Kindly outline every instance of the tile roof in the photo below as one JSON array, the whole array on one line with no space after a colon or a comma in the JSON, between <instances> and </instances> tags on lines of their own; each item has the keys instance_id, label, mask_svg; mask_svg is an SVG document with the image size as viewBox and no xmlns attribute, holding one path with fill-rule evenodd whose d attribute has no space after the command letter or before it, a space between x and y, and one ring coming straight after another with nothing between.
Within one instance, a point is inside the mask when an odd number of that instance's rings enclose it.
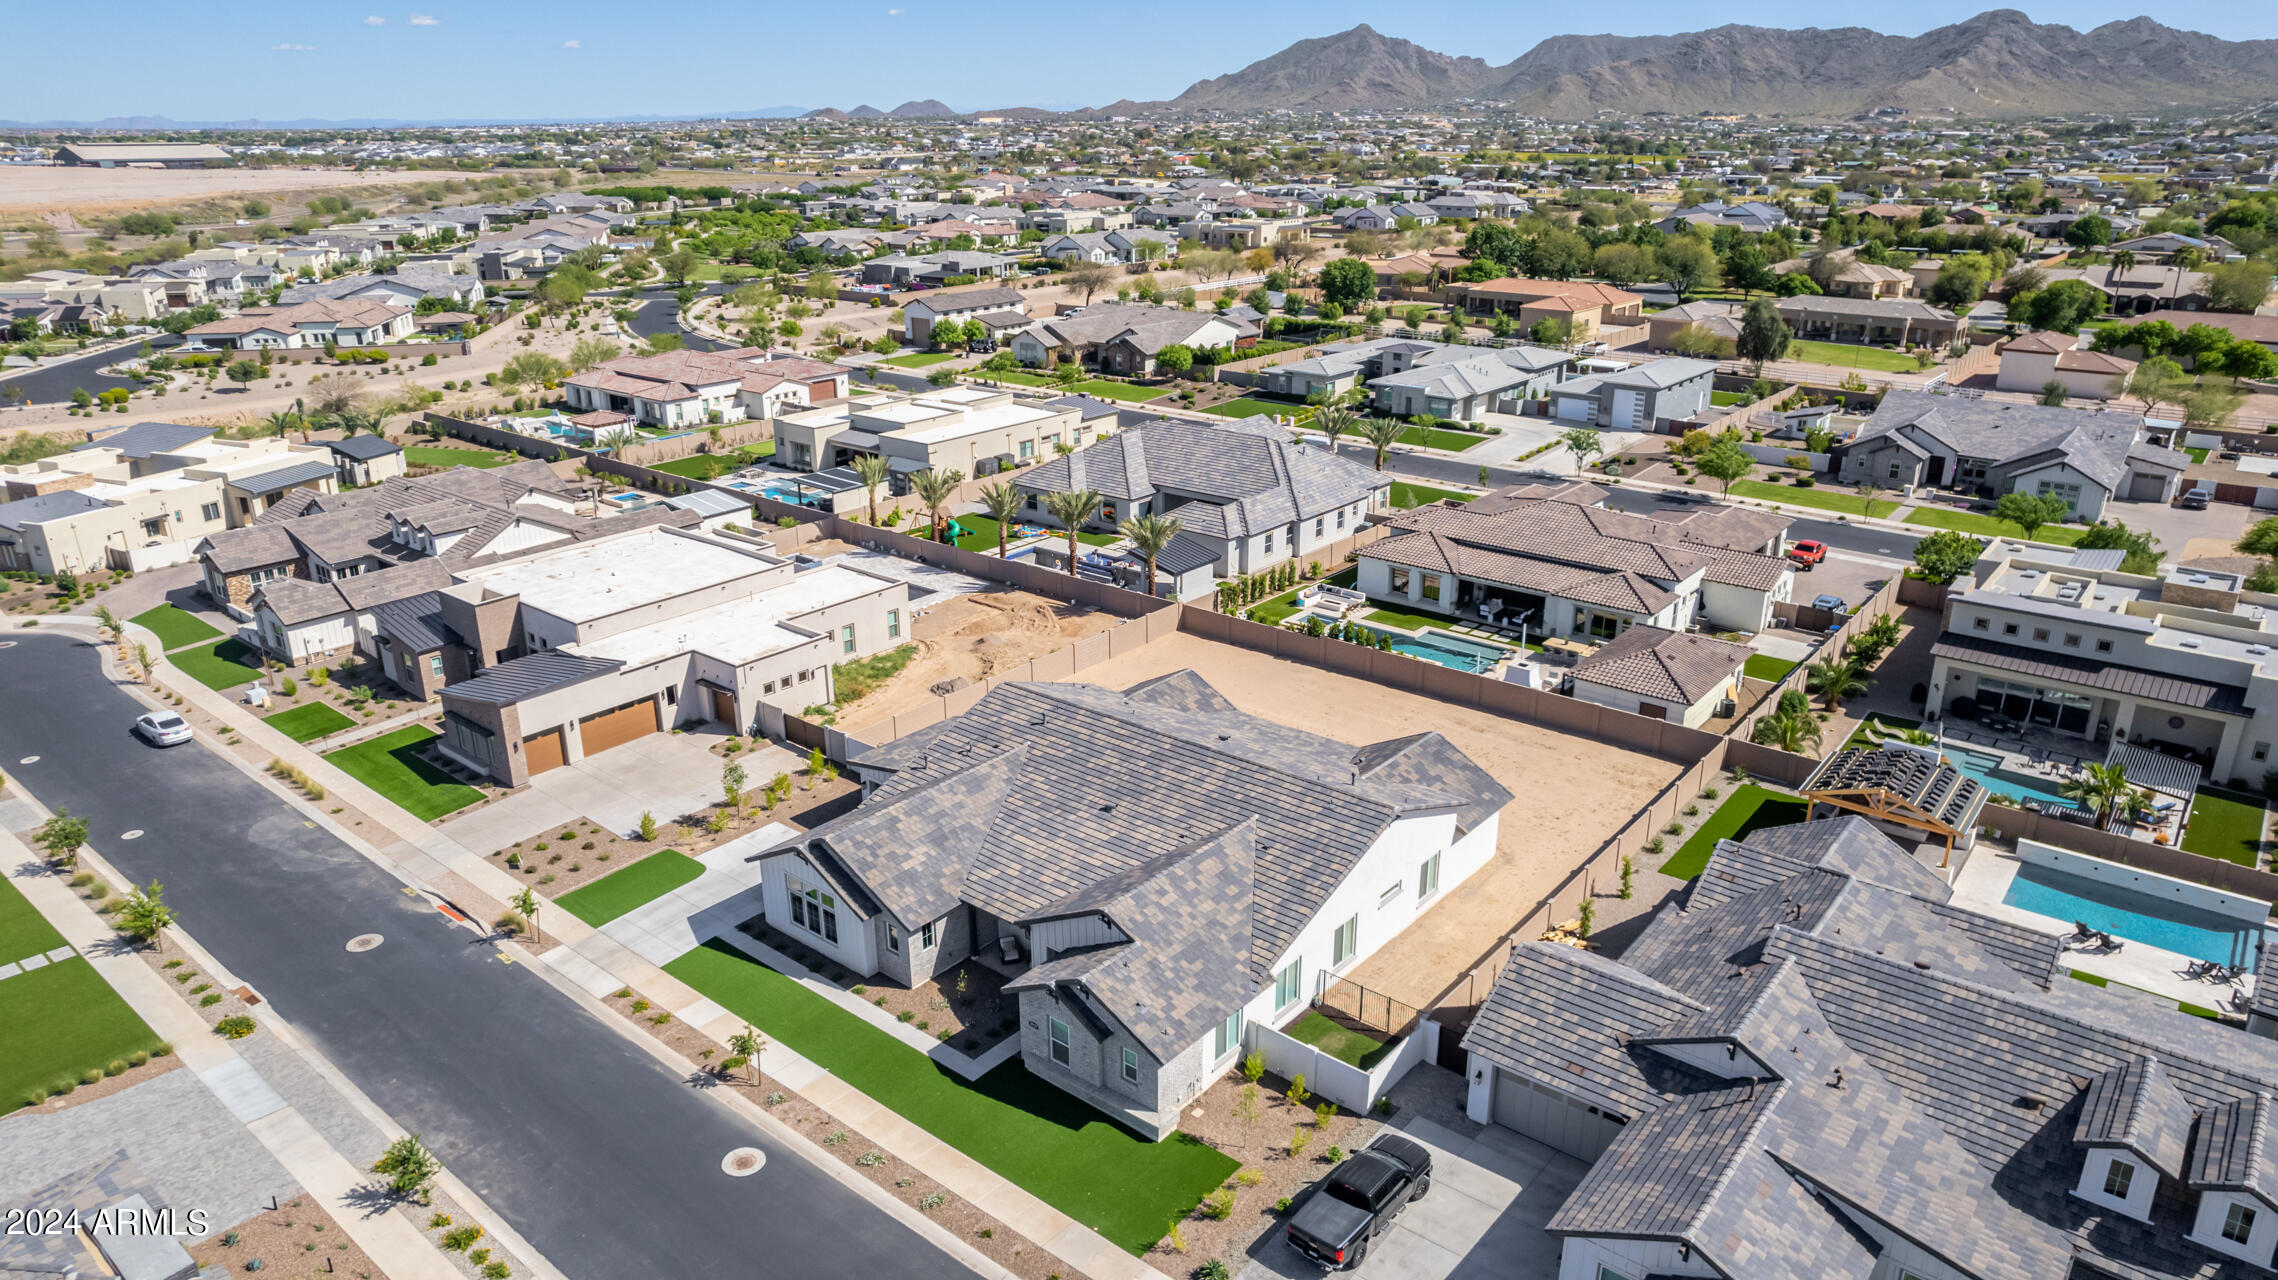
<instances>
[{"instance_id":1,"label":"tile roof","mask_svg":"<svg viewBox=\"0 0 2278 1280\"><path fill-rule=\"evenodd\" d=\"M2189 456L2141 442L2142 420L2138 415L1908 391L1892 391L1886 395L1857 437L1835 448L1839 456L1905 432L1920 432L1963 458L1988 460L2003 468L2052 452L2109 491L2117 490L2125 477L2131 453L2177 471L2189 463Z\"/></svg>"},{"instance_id":2,"label":"tile roof","mask_svg":"<svg viewBox=\"0 0 2278 1280\"><path fill-rule=\"evenodd\" d=\"M2108 1145L2126 1147L2171 1178L2182 1178L2194 1117L2193 1109L2167 1078L2156 1057L2143 1054L2096 1076L2085 1092L2074 1132L2074 1143L2085 1146Z\"/></svg>"},{"instance_id":3,"label":"tile roof","mask_svg":"<svg viewBox=\"0 0 2278 1280\"><path fill-rule=\"evenodd\" d=\"M1728 685L1754 653L1749 647L1698 634L1677 632L1646 625L1636 625L1581 658L1573 668L1573 678L1689 707Z\"/></svg>"},{"instance_id":4,"label":"tile roof","mask_svg":"<svg viewBox=\"0 0 2278 1280\"><path fill-rule=\"evenodd\" d=\"M1192 532L1219 537L1246 536L1370 501L1391 483L1384 474L1300 442L1287 430L1269 423L1235 421L1220 425L1161 419L1124 430L1065 456L1051 458L1019 474L1012 483L1024 492L1046 493L1088 487L1113 500L1131 502L1168 492L1195 499L1171 513Z\"/></svg>"}]
</instances>

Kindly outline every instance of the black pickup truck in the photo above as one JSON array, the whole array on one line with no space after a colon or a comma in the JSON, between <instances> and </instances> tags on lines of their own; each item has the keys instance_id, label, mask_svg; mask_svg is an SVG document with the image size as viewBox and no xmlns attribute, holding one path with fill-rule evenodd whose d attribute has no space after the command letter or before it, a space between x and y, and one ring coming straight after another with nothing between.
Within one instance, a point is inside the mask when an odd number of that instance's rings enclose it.
<instances>
[{"instance_id":1,"label":"black pickup truck","mask_svg":"<svg viewBox=\"0 0 2278 1280\"><path fill-rule=\"evenodd\" d=\"M1412 1201L1423 1199L1431 1184L1431 1156L1425 1147L1395 1134L1382 1134L1372 1146L1349 1157L1303 1199L1286 1231L1292 1247L1329 1270L1350 1269L1363 1261L1372 1240L1388 1228L1393 1218Z\"/></svg>"}]
</instances>

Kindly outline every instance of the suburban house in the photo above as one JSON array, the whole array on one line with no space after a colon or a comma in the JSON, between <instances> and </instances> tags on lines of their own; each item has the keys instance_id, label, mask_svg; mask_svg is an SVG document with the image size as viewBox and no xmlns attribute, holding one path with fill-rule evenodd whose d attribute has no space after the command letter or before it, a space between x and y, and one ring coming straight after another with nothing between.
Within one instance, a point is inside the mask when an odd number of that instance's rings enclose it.
<instances>
[{"instance_id":1,"label":"suburban house","mask_svg":"<svg viewBox=\"0 0 2278 1280\"><path fill-rule=\"evenodd\" d=\"M2207 325L2220 329L2236 338L2257 343L2274 352L2278 352L2278 315L2153 310L2138 317L2138 322L2167 321L2180 333L2193 325Z\"/></svg>"},{"instance_id":2,"label":"suburban house","mask_svg":"<svg viewBox=\"0 0 2278 1280\"><path fill-rule=\"evenodd\" d=\"M1141 304L1100 303L1071 314L1038 321L1013 339L1011 350L1022 363L1036 368L1059 362L1078 363L1123 376L1146 377L1155 373L1155 357L1167 346L1180 345L1195 350L1232 347L1258 337L1257 325L1220 313Z\"/></svg>"},{"instance_id":3,"label":"suburban house","mask_svg":"<svg viewBox=\"0 0 2278 1280\"><path fill-rule=\"evenodd\" d=\"M905 341L922 346L929 341L932 328L936 322L951 320L960 322L990 313L1009 312L1026 315L1027 299L1017 288L989 286L937 291L909 301L903 305Z\"/></svg>"},{"instance_id":4,"label":"suburban house","mask_svg":"<svg viewBox=\"0 0 2278 1280\"><path fill-rule=\"evenodd\" d=\"M2278 1078L2278 1046L2152 1000L2068 977L2060 938L1960 905L1945 881L1862 818L1847 816L1767 829L1718 845L1675 909L1664 907L1617 960L1548 942L1520 942L1466 1034L1469 1117L1529 1136L1591 1164L1546 1224L1560 1245L1559 1280L1746 1276L1763 1280L1896 1280L1900 1277L2217 1279L2267 1274L2278 1239L2278 1156L2262 1140Z\"/></svg>"},{"instance_id":5,"label":"suburban house","mask_svg":"<svg viewBox=\"0 0 2278 1280\"><path fill-rule=\"evenodd\" d=\"M1624 431L1663 431L1669 424L1703 420L1708 415L1716 366L1712 361L1679 357L1664 357L1612 372L1589 374L1550 385L1546 390L1552 402L1552 416L1560 422Z\"/></svg>"},{"instance_id":6,"label":"suburban house","mask_svg":"<svg viewBox=\"0 0 2278 1280\"><path fill-rule=\"evenodd\" d=\"M322 347L329 343L344 347L383 345L402 341L413 334L413 308L359 298L346 300L320 299L282 307L249 309L187 330L187 338L218 347L239 350L267 348L296 349Z\"/></svg>"},{"instance_id":7,"label":"suburban house","mask_svg":"<svg viewBox=\"0 0 2278 1280\"><path fill-rule=\"evenodd\" d=\"M943 250L910 254L891 254L869 259L862 264L862 283L902 287L915 283L939 286L954 283L972 283L975 279L1003 277L1019 262L1016 258L988 253Z\"/></svg>"},{"instance_id":8,"label":"suburban house","mask_svg":"<svg viewBox=\"0 0 2278 1280\"><path fill-rule=\"evenodd\" d=\"M2077 519L2094 523L2112 500L2168 503L2190 461L2189 455L2149 442L2141 416L2084 409L2008 403L1923 392L1891 391L1859 434L1831 449L1831 468L1845 484L1871 483L1891 489L1920 486L1996 495L2017 491L2060 496Z\"/></svg>"},{"instance_id":9,"label":"suburban house","mask_svg":"<svg viewBox=\"0 0 2278 1280\"><path fill-rule=\"evenodd\" d=\"M1451 299L1460 303L1468 313L1479 315L1509 314L1527 329L1544 319L1569 322L1576 336L1643 322L1643 300L1637 295L1605 284L1583 281L1541 280L1513 277L1472 284L1451 284L1445 289Z\"/></svg>"},{"instance_id":10,"label":"suburban house","mask_svg":"<svg viewBox=\"0 0 2278 1280\"><path fill-rule=\"evenodd\" d=\"M377 434L351 436L326 443L325 447L332 453L341 488L355 488L402 476L407 472L403 447Z\"/></svg>"},{"instance_id":11,"label":"suburban house","mask_svg":"<svg viewBox=\"0 0 2278 1280\"><path fill-rule=\"evenodd\" d=\"M1789 224L1787 213L1776 205L1760 201L1751 201L1728 205L1720 200L1713 200L1680 209L1653 224L1665 234L1675 234L1696 226L1712 231L1727 227L1744 232L1761 234Z\"/></svg>"},{"instance_id":12,"label":"suburban house","mask_svg":"<svg viewBox=\"0 0 2278 1280\"><path fill-rule=\"evenodd\" d=\"M1724 350L1729 353L1740 332L1743 307L1733 301L1699 299L1653 313L1648 318L1648 349L1666 352L1674 348L1678 333L1695 328L1727 344Z\"/></svg>"},{"instance_id":13,"label":"suburban house","mask_svg":"<svg viewBox=\"0 0 2278 1280\"><path fill-rule=\"evenodd\" d=\"M2197 312L2209 309L2209 274L2175 265L2141 264L2124 268L2103 264L2082 267L2058 266L2041 270L2047 284L2069 279L2082 281L2106 296L2108 311L2125 316L2140 316L2155 310Z\"/></svg>"},{"instance_id":14,"label":"suburban house","mask_svg":"<svg viewBox=\"0 0 2278 1280\"><path fill-rule=\"evenodd\" d=\"M1279 1026L1491 858L1508 791L1436 732L1356 747L1243 714L1193 671L1179 671L1119 692L1082 684L1010 683L992 689L969 711L853 757L848 770L864 786L861 806L758 856L767 922L871 980L914 986L984 953L1006 965L1019 1003L1022 1058L1031 1073L1156 1140L1176 1129L1180 1108L1240 1060L1250 1025Z\"/></svg>"},{"instance_id":15,"label":"suburban house","mask_svg":"<svg viewBox=\"0 0 2278 1280\"><path fill-rule=\"evenodd\" d=\"M1738 696L1742 670L1754 651L1747 646L1689 632L1673 631L1650 625L1635 625L1581 658L1572 669L1572 694L1578 699L1650 718L1668 720L1696 729L1712 718L1733 714Z\"/></svg>"},{"instance_id":16,"label":"suburban house","mask_svg":"<svg viewBox=\"0 0 2278 1280\"><path fill-rule=\"evenodd\" d=\"M566 400L580 414L612 411L640 424L666 428L683 428L767 418L846 396L850 369L786 352L749 347L716 351L678 350L655 355L619 357L572 376L564 385Z\"/></svg>"},{"instance_id":17,"label":"suburban house","mask_svg":"<svg viewBox=\"0 0 2278 1280\"><path fill-rule=\"evenodd\" d=\"M1076 410L1020 399L1005 390L969 385L944 387L912 398L869 393L838 404L786 415L775 421L776 465L809 472L847 467L857 455L887 458L895 492L906 492L908 476L927 470L956 470L968 478L991 474L1052 455L1061 444L1073 447L1089 442L1094 424L1087 426Z\"/></svg>"},{"instance_id":18,"label":"suburban house","mask_svg":"<svg viewBox=\"0 0 2278 1280\"><path fill-rule=\"evenodd\" d=\"M1293 399L1334 398L1364 384L1374 392L1378 408L1397 414L1432 413L1444 418L1471 419L1485 412L1514 412L1514 408L1489 406L1531 398L1564 376L1573 362L1568 352L1528 345L1488 348L1398 338L1380 338L1325 344L1313 358L1262 369L1258 388L1268 393ZM1466 365L1465 372L1453 381L1438 382L1433 371L1451 370ZM1430 408L1435 398L1447 407ZM1481 361L1494 362L1500 369L1486 367Z\"/></svg>"},{"instance_id":19,"label":"suburban house","mask_svg":"<svg viewBox=\"0 0 2278 1280\"><path fill-rule=\"evenodd\" d=\"M1953 313L1920 300L1903 296L1862 297L1802 296L1777 299L1774 305L1797 338L1816 341L1889 346L1949 346L1964 336L1965 323Z\"/></svg>"},{"instance_id":20,"label":"suburban house","mask_svg":"<svg viewBox=\"0 0 2278 1280\"><path fill-rule=\"evenodd\" d=\"M1407 603L1424 612L1476 618L1589 643L1613 639L1635 625L1685 632L1698 617L1726 630L1754 633L1770 628L1775 603L1790 599L1794 571L1778 552L1788 520L1768 513L1721 505L1693 510L1681 524L1603 508L1608 490L1574 482L1505 489L1460 506L1434 504L1396 513L1387 520L1394 534L1359 549L1357 588L1372 598Z\"/></svg>"},{"instance_id":21,"label":"suburban house","mask_svg":"<svg viewBox=\"0 0 2278 1280\"><path fill-rule=\"evenodd\" d=\"M2120 572L2121 551L2072 551L1999 543L1949 598L1926 699L1930 716L1969 719L1995 713L2094 745L2122 743L2194 763L2212 780L2262 777L2278 739L2278 672L2269 658L2278 633L2265 608L2247 600L2241 572L2208 567L2171 566L2147 577Z\"/></svg>"},{"instance_id":22,"label":"suburban house","mask_svg":"<svg viewBox=\"0 0 2278 1280\"><path fill-rule=\"evenodd\" d=\"M833 701L831 667L904 644L908 584L837 564L803 570L754 539L711 537L659 525L455 572L456 584L379 617L379 634L388 651L417 671L440 672L444 754L504 785L520 786L536 774L679 725L712 722L738 733L759 731L764 706L789 711ZM448 678L457 664L473 673L463 680Z\"/></svg>"},{"instance_id":23,"label":"suburban house","mask_svg":"<svg viewBox=\"0 0 2278 1280\"><path fill-rule=\"evenodd\" d=\"M446 269L428 264L407 264L386 275L359 274L291 286L278 296L281 305L290 305L323 299L340 300L363 299L415 309L423 300L436 299L456 307L470 306L484 298L484 286L474 274L455 274Z\"/></svg>"},{"instance_id":24,"label":"suburban house","mask_svg":"<svg viewBox=\"0 0 2278 1280\"><path fill-rule=\"evenodd\" d=\"M2109 399L2123 393L2136 365L2130 361L2085 347L2078 336L2044 331L2022 335L2002 345L1996 389L2040 394L2052 383L2062 388L2067 399Z\"/></svg>"},{"instance_id":25,"label":"suburban house","mask_svg":"<svg viewBox=\"0 0 2278 1280\"><path fill-rule=\"evenodd\" d=\"M2109 245L2110 252L2130 252L2140 261L2168 263L2183 255L2196 254L2201 262L2219 263L2241 254L2236 246L2221 236L2198 237L2175 232L2165 232L2134 237Z\"/></svg>"},{"instance_id":26,"label":"suburban house","mask_svg":"<svg viewBox=\"0 0 2278 1280\"><path fill-rule=\"evenodd\" d=\"M1089 490L1102 495L1102 507L1086 528L1112 531L1124 518L1167 514L1183 526L1158 561L1158 571L1174 579L1182 595L1207 590L1212 577L1235 577L1289 561L1301 562L1358 533L1370 512L1383 510L1389 500L1390 476L1300 442L1287 430L1255 418L1212 424L1167 419L1128 428L1063 457L1051 458L1015 476L1013 486L1027 495L1027 518L1042 524L1057 524L1042 501L1048 493Z\"/></svg>"}]
</instances>

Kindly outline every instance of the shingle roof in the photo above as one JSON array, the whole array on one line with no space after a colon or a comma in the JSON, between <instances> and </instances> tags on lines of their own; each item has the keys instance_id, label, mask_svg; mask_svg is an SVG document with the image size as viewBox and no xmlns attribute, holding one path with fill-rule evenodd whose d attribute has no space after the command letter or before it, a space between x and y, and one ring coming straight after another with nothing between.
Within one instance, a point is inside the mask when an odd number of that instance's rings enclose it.
<instances>
[{"instance_id":1,"label":"shingle roof","mask_svg":"<svg viewBox=\"0 0 2278 1280\"><path fill-rule=\"evenodd\" d=\"M1580 659L1573 668L1573 678L1689 707L1725 687L1754 653L1748 646L1691 633L1678 632L1637 624Z\"/></svg>"},{"instance_id":2,"label":"shingle roof","mask_svg":"<svg viewBox=\"0 0 2278 1280\"><path fill-rule=\"evenodd\" d=\"M1839 457L1906 431L1921 431L1963 458L1991 460L1996 466L2012 465L2047 454L2058 456L2109 491L2118 489L2126 473L2128 455L2136 452L2175 470L2189 464L2189 456L2139 442L2141 417L2129 414L1989 400L1924 392L1894 391L1887 394L1860 435L1835 450Z\"/></svg>"}]
</instances>

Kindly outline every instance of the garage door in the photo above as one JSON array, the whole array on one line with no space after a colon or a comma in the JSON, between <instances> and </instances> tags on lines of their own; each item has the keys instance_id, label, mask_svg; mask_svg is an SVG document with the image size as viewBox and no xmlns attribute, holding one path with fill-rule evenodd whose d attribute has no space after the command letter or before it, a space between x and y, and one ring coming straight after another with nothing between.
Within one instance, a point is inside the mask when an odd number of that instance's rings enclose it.
<instances>
[{"instance_id":1,"label":"garage door","mask_svg":"<svg viewBox=\"0 0 2278 1280\"><path fill-rule=\"evenodd\" d=\"M552 729L523 739L524 754L528 773L533 776L561 766L566 762L563 736L559 729Z\"/></svg>"},{"instance_id":2,"label":"garage door","mask_svg":"<svg viewBox=\"0 0 2278 1280\"><path fill-rule=\"evenodd\" d=\"M1621 1132L1623 1125L1593 1108L1547 1090L1527 1080L1498 1072L1493 1107L1494 1122L1585 1161L1595 1161Z\"/></svg>"},{"instance_id":3,"label":"garage door","mask_svg":"<svg viewBox=\"0 0 2278 1280\"><path fill-rule=\"evenodd\" d=\"M1612 414L1614 426L1621 429L1636 430L1642 428L1644 397L1639 391L1616 388L1612 403Z\"/></svg>"},{"instance_id":4,"label":"garage door","mask_svg":"<svg viewBox=\"0 0 2278 1280\"><path fill-rule=\"evenodd\" d=\"M653 698L646 698L581 720L580 727L584 755L589 757L624 743L655 732L657 725Z\"/></svg>"},{"instance_id":5,"label":"garage door","mask_svg":"<svg viewBox=\"0 0 2278 1280\"><path fill-rule=\"evenodd\" d=\"M1595 400L1580 396L1563 396L1558 398L1556 418L1561 421L1587 423L1591 421L1595 407Z\"/></svg>"}]
</instances>

